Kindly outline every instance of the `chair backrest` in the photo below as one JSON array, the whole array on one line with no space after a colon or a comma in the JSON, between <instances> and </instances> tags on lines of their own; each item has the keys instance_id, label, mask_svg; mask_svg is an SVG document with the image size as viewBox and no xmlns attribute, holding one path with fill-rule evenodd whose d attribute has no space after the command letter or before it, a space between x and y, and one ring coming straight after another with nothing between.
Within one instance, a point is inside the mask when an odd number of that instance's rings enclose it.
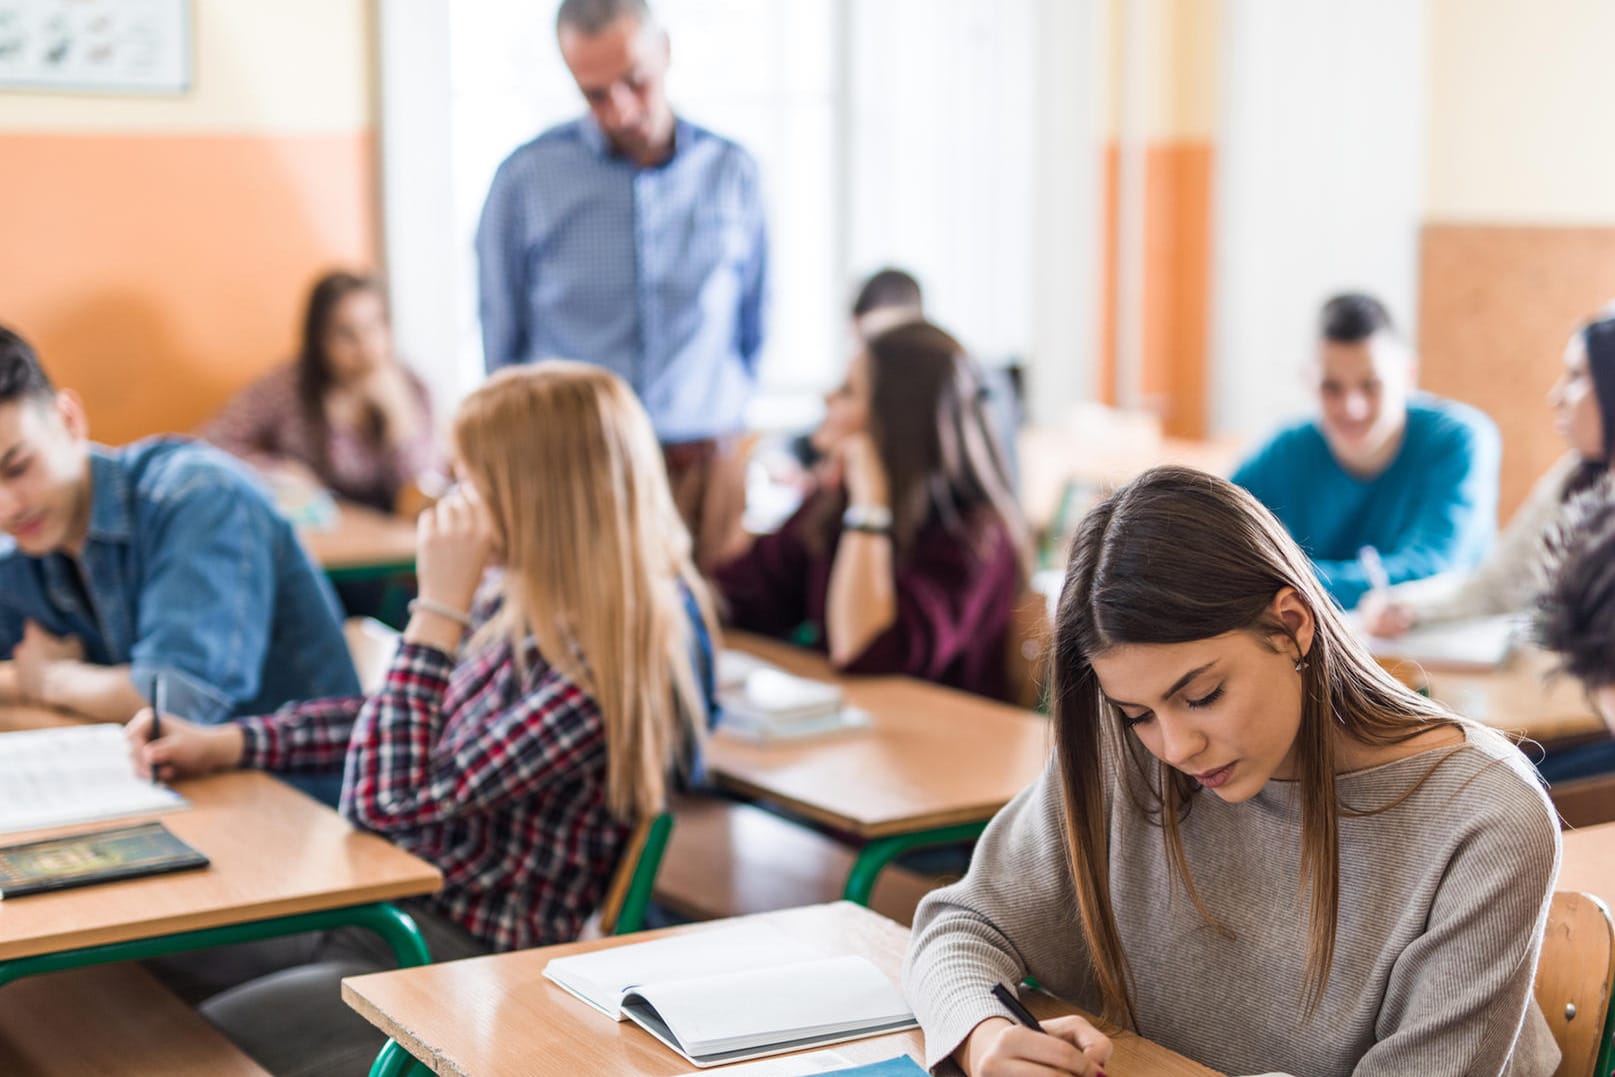
<instances>
[{"instance_id":1,"label":"chair backrest","mask_svg":"<svg viewBox=\"0 0 1615 1077\"><path fill-rule=\"evenodd\" d=\"M630 934L642 928L645 911L653 891L657 872L672 829L673 817L669 812L663 812L639 822L633 833L609 887L600 912L600 929L604 935Z\"/></svg>"},{"instance_id":2,"label":"chair backrest","mask_svg":"<svg viewBox=\"0 0 1615 1077\"><path fill-rule=\"evenodd\" d=\"M379 690L399 646L401 638L400 633L377 620L367 617L352 617L344 623L344 634L363 694L372 694Z\"/></svg>"},{"instance_id":3,"label":"chair backrest","mask_svg":"<svg viewBox=\"0 0 1615 1077\"><path fill-rule=\"evenodd\" d=\"M1591 1077L1601 1071L1599 1058L1607 1053L1609 1034L1608 1024L1612 978L1615 973L1615 924L1602 900L1582 892L1559 891L1553 897L1535 985L1535 996L1563 1056L1555 1077Z\"/></svg>"},{"instance_id":4,"label":"chair backrest","mask_svg":"<svg viewBox=\"0 0 1615 1077\"><path fill-rule=\"evenodd\" d=\"M1052 645L1052 624L1049 616L1046 595L1028 588L1018 599L1012 615L1006 646L1006 670L1010 701L1029 709L1040 709L1044 701L1049 657Z\"/></svg>"}]
</instances>

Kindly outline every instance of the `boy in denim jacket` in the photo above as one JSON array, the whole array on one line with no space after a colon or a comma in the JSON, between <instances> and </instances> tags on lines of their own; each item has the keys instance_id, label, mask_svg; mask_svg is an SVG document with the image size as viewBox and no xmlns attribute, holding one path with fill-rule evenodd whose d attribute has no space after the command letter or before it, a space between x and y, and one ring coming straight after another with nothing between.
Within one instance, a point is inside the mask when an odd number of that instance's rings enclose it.
<instances>
[{"instance_id":1,"label":"boy in denim jacket","mask_svg":"<svg viewBox=\"0 0 1615 1077\"><path fill-rule=\"evenodd\" d=\"M266 713L291 700L358 692L332 589L254 480L223 453L178 438L153 438L115 449L92 443L78 395L54 387L25 340L0 326L0 531L0 660L0 700L49 705L103 720L124 721L151 701L157 675L165 682L167 712L211 724L239 715Z\"/></svg>"}]
</instances>

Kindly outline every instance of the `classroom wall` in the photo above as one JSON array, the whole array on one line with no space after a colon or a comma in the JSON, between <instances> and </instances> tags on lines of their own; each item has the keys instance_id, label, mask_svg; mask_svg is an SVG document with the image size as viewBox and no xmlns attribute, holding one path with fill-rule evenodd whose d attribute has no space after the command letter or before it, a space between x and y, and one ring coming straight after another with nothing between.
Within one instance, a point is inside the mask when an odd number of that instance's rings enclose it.
<instances>
[{"instance_id":1,"label":"classroom wall","mask_svg":"<svg viewBox=\"0 0 1615 1077\"><path fill-rule=\"evenodd\" d=\"M1097 228L1105 269L1101 277L1098 394L1104 402L1144 408L1159 415L1168 434L1204 437L1208 418L1207 363L1212 180L1219 94L1221 0L1110 0L1109 7L1108 136L1103 147L1101 217Z\"/></svg>"},{"instance_id":2,"label":"classroom wall","mask_svg":"<svg viewBox=\"0 0 1615 1077\"><path fill-rule=\"evenodd\" d=\"M371 14L369 0L277 0L274 4L195 0L192 90L179 97L0 92L0 225L6 253L0 260L0 319L32 340L53 376L84 395L95 437L115 444L157 431L191 429L248 379L290 357L306 288L314 276L332 264L370 266L378 263L371 79Z\"/></svg>"},{"instance_id":3,"label":"classroom wall","mask_svg":"<svg viewBox=\"0 0 1615 1077\"><path fill-rule=\"evenodd\" d=\"M1564 343L1578 322L1615 296L1615 140L1608 138L1611 85L1607 43L1615 38L1615 6L1604 0L1552 0L1528 7L1509 0L1427 0L1430 22L1428 64L1429 160L1421 241L1420 338L1425 386L1481 406L1497 420L1505 438L1501 511L1506 520L1537 478L1564 449L1552 426L1544 397L1559 371Z\"/></svg>"},{"instance_id":4,"label":"classroom wall","mask_svg":"<svg viewBox=\"0 0 1615 1077\"><path fill-rule=\"evenodd\" d=\"M1341 289L1362 289L1380 294L1404 327L1417 323L1418 239L1423 210L1425 64L1427 30L1423 7L1407 0L1284 0L1225 0L1222 30L1222 95L1213 200L1212 428L1218 434L1254 438L1315 407L1308 372L1316 349L1316 318L1320 302Z\"/></svg>"}]
</instances>

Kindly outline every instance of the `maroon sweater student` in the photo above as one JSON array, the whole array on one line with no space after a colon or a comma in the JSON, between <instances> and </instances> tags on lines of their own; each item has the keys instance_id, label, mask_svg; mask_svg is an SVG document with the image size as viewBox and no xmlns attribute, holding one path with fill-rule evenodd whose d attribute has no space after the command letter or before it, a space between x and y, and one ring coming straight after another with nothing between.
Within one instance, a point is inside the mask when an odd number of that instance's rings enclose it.
<instances>
[{"instance_id":1,"label":"maroon sweater student","mask_svg":"<svg viewBox=\"0 0 1615 1077\"><path fill-rule=\"evenodd\" d=\"M966 525L964 535L932 523L920 531L909 554L896 565L897 620L843 668L857 673L900 673L995 698L1007 699L1006 656L1013 607L1022 585L1020 563L1009 529L991 509L982 509ZM728 619L735 627L784 638L804 625L811 626L813 645L824 650L827 594L835 550L841 536L840 511L830 513L829 542L817 550L807 531L822 499L840 495L823 491L810 500L775 533L757 538L747 553L717 570L714 581L728 607Z\"/></svg>"}]
</instances>

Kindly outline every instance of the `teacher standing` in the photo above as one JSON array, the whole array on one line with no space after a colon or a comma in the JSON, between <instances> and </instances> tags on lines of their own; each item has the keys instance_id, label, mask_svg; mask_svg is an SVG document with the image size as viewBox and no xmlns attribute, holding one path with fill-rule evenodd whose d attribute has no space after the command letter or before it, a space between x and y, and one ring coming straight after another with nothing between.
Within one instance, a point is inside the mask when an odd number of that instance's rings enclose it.
<instances>
[{"instance_id":1,"label":"teacher standing","mask_svg":"<svg viewBox=\"0 0 1615 1077\"><path fill-rule=\"evenodd\" d=\"M564 0L556 17L559 49L589 108L585 115L550 129L509 155L492 181L477 235L484 351L488 370L547 357L575 358L604 366L625 379L642 399L662 446L676 503L693 533L700 562L710 566L736 534L743 501L743 462L736 447L763 337L767 263L766 233L757 164L740 145L674 115L665 95L670 43L643 0Z\"/></svg>"}]
</instances>

